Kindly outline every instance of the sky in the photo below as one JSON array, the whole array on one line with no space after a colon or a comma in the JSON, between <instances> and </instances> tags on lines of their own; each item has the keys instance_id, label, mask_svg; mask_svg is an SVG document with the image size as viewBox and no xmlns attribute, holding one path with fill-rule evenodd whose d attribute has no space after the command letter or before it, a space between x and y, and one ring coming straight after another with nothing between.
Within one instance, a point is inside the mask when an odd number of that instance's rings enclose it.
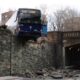
<instances>
[{"instance_id":1,"label":"sky","mask_svg":"<svg viewBox=\"0 0 80 80\"><path fill-rule=\"evenodd\" d=\"M6 11L13 9L14 10L20 8L38 8L42 5L46 5L47 7L47 12L50 13L53 11L53 12L59 9L64 9L65 7L69 7L77 10L80 11L80 0L0 0L0 14Z\"/></svg>"},{"instance_id":2,"label":"sky","mask_svg":"<svg viewBox=\"0 0 80 80\"><path fill-rule=\"evenodd\" d=\"M16 9L20 7L34 8L39 7L41 5L45 5L43 4L47 5L47 7L49 11L52 10L54 11L60 8L70 7L73 8L78 9L76 10L80 11L80 0L0 0L0 13L4 12L11 9L15 10Z\"/></svg>"}]
</instances>

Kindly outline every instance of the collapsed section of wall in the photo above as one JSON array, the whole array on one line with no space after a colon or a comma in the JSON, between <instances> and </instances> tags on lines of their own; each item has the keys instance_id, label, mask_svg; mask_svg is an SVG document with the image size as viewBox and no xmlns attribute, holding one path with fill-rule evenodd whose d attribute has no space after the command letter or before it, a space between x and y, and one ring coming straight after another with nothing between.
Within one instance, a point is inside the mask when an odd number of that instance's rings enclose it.
<instances>
[{"instance_id":1,"label":"collapsed section of wall","mask_svg":"<svg viewBox=\"0 0 80 80\"><path fill-rule=\"evenodd\" d=\"M33 43L29 42L25 42L25 44L24 45L16 39L16 37L12 35L12 33L8 30L4 29L0 29L0 76L6 75L15 74L15 75L18 74L23 74L23 75L27 73L28 71L31 72L36 72L37 70L41 70L45 68L49 68L53 66L53 53L51 49L52 49L50 45L47 43L46 42L41 44Z\"/></svg>"}]
</instances>

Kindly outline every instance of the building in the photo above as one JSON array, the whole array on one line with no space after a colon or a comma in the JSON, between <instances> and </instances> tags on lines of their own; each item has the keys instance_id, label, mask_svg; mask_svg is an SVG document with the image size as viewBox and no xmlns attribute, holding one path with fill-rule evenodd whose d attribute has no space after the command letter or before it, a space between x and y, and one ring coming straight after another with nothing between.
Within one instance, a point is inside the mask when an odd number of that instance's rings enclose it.
<instances>
[{"instance_id":1,"label":"building","mask_svg":"<svg viewBox=\"0 0 80 80\"><path fill-rule=\"evenodd\" d=\"M14 12L14 11L11 10L7 12L1 14L1 25L5 25L5 24L10 18Z\"/></svg>"},{"instance_id":2,"label":"building","mask_svg":"<svg viewBox=\"0 0 80 80\"><path fill-rule=\"evenodd\" d=\"M80 31L80 17L73 17L75 18L71 18L64 21L63 27L63 31Z\"/></svg>"}]
</instances>

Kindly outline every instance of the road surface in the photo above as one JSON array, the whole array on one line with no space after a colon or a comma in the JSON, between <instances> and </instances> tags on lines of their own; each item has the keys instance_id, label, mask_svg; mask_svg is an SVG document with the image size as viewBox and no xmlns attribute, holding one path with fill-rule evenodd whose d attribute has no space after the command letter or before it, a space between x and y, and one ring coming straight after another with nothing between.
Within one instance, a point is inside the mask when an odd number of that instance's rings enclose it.
<instances>
[{"instance_id":1,"label":"road surface","mask_svg":"<svg viewBox=\"0 0 80 80\"><path fill-rule=\"evenodd\" d=\"M69 78L59 79L47 78L28 78L18 77L6 76L4 77L0 77L0 80L80 80L79 76L78 78Z\"/></svg>"}]
</instances>

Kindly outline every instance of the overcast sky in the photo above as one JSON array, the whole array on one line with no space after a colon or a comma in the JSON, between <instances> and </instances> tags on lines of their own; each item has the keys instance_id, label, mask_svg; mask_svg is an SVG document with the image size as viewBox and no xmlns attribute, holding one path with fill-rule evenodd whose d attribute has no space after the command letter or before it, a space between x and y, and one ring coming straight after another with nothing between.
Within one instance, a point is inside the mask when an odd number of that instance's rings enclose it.
<instances>
[{"instance_id":1,"label":"overcast sky","mask_svg":"<svg viewBox=\"0 0 80 80\"><path fill-rule=\"evenodd\" d=\"M49 11L46 11L51 13L53 11L57 11L55 10L67 7L73 8L79 11L80 11L80 0L0 0L0 14L11 9L15 10L15 9L23 7L26 8L24 7L29 8L39 8L40 6L45 4L46 5L48 9L47 10Z\"/></svg>"},{"instance_id":2,"label":"overcast sky","mask_svg":"<svg viewBox=\"0 0 80 80\"><path fill-rule=\"evenodd\" d=\"M51 10L53 9L54 11L59 8L69 7L77 9L80 11L80 0L0 0L0 13L6 11L10 9L18 9L16 8L22 7L33 8L38 7L43 4L47 5L48 9Z\"/></svg>"}]
</instances>

